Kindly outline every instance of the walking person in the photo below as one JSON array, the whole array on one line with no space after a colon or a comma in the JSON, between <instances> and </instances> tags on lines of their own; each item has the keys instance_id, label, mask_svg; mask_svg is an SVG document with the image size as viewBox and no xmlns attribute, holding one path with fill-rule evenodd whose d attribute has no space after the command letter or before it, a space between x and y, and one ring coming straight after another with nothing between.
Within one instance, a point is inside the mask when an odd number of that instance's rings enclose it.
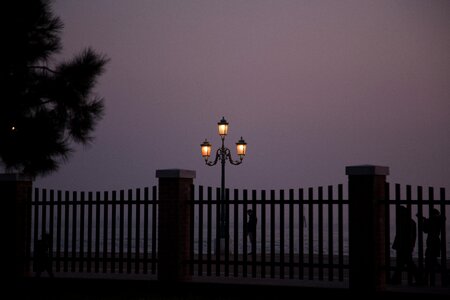
<instances>
[{"instance_id":1,"label":"walking person","mask_svg":"<svg viewBox=\"0 0 450 300\"><path fill-rule=\"evenodd\" d=\"M49 233L44 233L41 239L37 241L35 255L36 277L40 277L43 272L47 270L49 277L53 278L54 276L52 266L52 259L50 253L51 243L51 239Z\"/></svg>"},{"instance_id":2,"label":"walking person","mask_svg":"<svg viewBox=\"0 0 450 300\"><path fill-rule=\"evenodd\" d=\"M251 254L256 254L256 232L257 218L253 210L248 208L247 212L248 216L248 220L246 225L247 235L250 241L251 245L251 252L248 253Z\"/></svg>"},{"instance_id":3,"label":"walking person","mask_svg":"<svg viewBox=\"0 0 450 300\"><path fill-rule=\"evenodd\" d=\"M417 284L419 280L417 267L411 256L415 246L417 233L416 226L416 222L411 218L409 210L405 206L400 206L397 211L396 222L396 233L392 247L396 252L396 267L392 279L392 284L400 284L402 280L402 274L405 266L408 273L412 275Z\"/></svg>"},{"instance_id":4,"label":"walking person","mask_svg":"<svg viewBox=\"0 0 450 300\"><path fill-rule=\"evenodd\" d=\"M445 219L440 214L439 210L433 208L430 212L429 218L423 217L422 215L423 226L422 231L427 234L425 256L425 267L423 279L426 283L432 283L434 282L429 282L430 276L440 268L440 265L438 261L438 257L440 257L441 253L441 238L440 240L441 229L444 225Z\"/></svg>"}]
</instances>

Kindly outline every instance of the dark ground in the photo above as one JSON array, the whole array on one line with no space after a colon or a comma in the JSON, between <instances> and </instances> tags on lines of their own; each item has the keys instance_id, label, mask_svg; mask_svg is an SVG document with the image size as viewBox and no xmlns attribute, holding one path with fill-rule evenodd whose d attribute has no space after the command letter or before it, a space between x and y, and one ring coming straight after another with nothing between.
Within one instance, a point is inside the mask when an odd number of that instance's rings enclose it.
<instances>
[{"instance_id":1,"label":"dark ground","mask_svg":"<svg viewBox=\"0 0 450 300\"><path fill-rule=\"evenodd\" d=\"M314 298L339 299L352 297L376 299L395 299L399 300L414 299L423 299L427 300L436 299L450 299L450 288L435 288L431 290L423 287L389 287L386 292L372 293L363 292L357 293L351 291L347 288L337 287L310 287L304 286L282 285L272 282L259 283L253 282L216 282L198 281L179 283L164 283L154 280L93 279L73 278L25 278L7 285L12 290L9 299L87 299L91 300L110 299L116 300L123 299L137 300L158 299L176 300L181 299L191 300L216 299L224 300L231 299L262 299L310 299Z\"/></svg>"}]
</instances>

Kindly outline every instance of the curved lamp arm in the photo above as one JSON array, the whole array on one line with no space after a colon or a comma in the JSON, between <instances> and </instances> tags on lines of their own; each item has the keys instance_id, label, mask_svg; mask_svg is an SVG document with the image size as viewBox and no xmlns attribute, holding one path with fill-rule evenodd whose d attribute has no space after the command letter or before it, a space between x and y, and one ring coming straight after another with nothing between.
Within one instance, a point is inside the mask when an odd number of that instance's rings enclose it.
<instances>
[{"instance_id":1,"label":"curved lamp arm","mask_svg":"<svg viewBox=\"0 0 450 300\"><path fill-rule=\"evenodd\" d=\"M226 152L226 157L232 165L240 165L242 162L243 158L241 156L240 160L236 160L236 161L232 159L231 154L231 152L227 147Z\"/></svg>"},{"instance_id":2,"label":"curved lamp arm","mask_svg":"<svg viewBox=\"0 0 450 300\"><path fill-rule=\"evenodd\" d=\"M233 160L231 156L231 151L227 148L220 148L216 150L216 155L214 161L209 161L209 159L205 159L205 161L206 165L211 166L212 166L216 165L218 161L223 159L227 160L233 165L239 165L242 163L243 159L244 158L240 158L240 160Z\"/></svg>"},{"instance_id":3,"label":"curved lamp arm","mask_svg":"<svg viewBox=\"0 0 450 300\"><path fill-rule=\"evenodd\" d=\"M220 155L220 153L218 153L222 150L220 148L216 151L216 155L214 161L209 161L209 160L207 157L205 160L206 165L211 166L212 166L216 165L219 159Z\"/></svg>"}]
</instances>

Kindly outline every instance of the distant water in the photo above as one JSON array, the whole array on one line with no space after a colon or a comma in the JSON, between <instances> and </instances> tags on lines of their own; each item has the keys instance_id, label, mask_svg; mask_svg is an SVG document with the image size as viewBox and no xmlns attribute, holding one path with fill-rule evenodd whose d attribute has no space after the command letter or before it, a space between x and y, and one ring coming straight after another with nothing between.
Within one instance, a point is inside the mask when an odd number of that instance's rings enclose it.
<instances>
[{"instance_id":1,"label":"distant water","mask_svg":"<svg viewBox=\"0 0 450 300\"><path fill-rule=\"evenodd\" d=\"M309 253L310 240L308 227L303 227L303 243L300 243L298 238L300 229L297 226L294 232L293 249L296 254L302 247L305 254ZM198 231L194 233L194 252L198 253L201 246L203 253L207 253L208 247L207 232L206 227L203 231L202 245L199 244ZM343 230L342 242L343 254L348 255L349 249L348 240L348 229ZM323 230L322 250L325 255L329 253L328 242L329 238L328 234L328 230ZM274 240L275 252L280 253L281 247L280 230L276 229L274 233L275 238ZM266 226L266 236L265 247L266 253L270 253L271 249L271 234L269 230L270 226ZM318 254L319 250L318 231L314 227L314 235L312 240L313 252ZM333 231L333 241L332 250L334 255L338 255L338 245L339 237L337 231ZM289 232L287 227L284 231L284 253L289 253L290 246L289 241ZM239 232L238 247L239 253L243 253L244 247L244 240L242 231ZM98 247L103 253L104 241L103 230L99 230L99 234ZM230 251L234 251L236 240L234 240L234 232L230 229L230 242L229 247ZM142 254L144 250L143 227L140 230L139 249ZM135 227L132 231L131 246L132 252L136 252L136 246ZM125 225L124 232L124 251L126 252L128 248L128 229ZM119 232L120 228L117 225L116 230L115 251L119 252ZM72 250L72 228L69 228L68 233L69 239L67 240L69 252ZM97 246L96 241L95 230L92 230L92 246L91 251L94 252ZM108 252L111 252L111 227L109 225L107 244ZM261 252L262 247L260 231L257 234L257 252ZM214 228L211 233L211 249L214 253L215 246L214 243L216 235ZM88 252L88 237L85 228L84 245L84 252ZM56 238L56 228L54 228L53 249L57 251ZM76 242L78 246L76 251L79 251L80 240L79 233L79 229L77 229L77 237ZM62 235L59 249L63 250L65 245L64 237ZM450 257L450 241L447 240L447 257ZM395 235L395 230L391 230L391 239L390 243L391 247ZM148 251L150 254L152 247L152 240L148 239ZM418 253L417 243L413 253L416 257ZM395 256L395 251L391 248L391 256ZM250 243L247 239L247 249L250 249ZM426 233L423 237L425 246ZM64 228L61 228L61 232L64 233ZM230 228L233 228L233 224L230 224ZM149 228L149 234L151 234L151 228ZM338 228L337 225L332 228ZM42 235L38 233L39 237Z\"/></svg>"},{"instance_id":2,"label":"distant water","mask_svg":"<svg viewBox=\"0 0 450 300\"><path fill-rule=\"evenodd\" d=\"M304 253L309 253L309 233L311 225L313 229L312 247L316 254L319 250L319 233L318 218L319 214L317 206L314 206L311 220L307 219L310 214L305 210L304 217L300 216L297 209L293 212L292 221L294 242L293 247L297 254L302 247ZM270 204L265 208L266 253L270 253L271 234L270 229L274 227L274 238L275 251L279 254L281 247L281 232L280 228L284 228L284 252L289 254L289 212L287 207L281 210L279 206L275 206L272 216ZM324 255L328 253L328 237L329 222L332 223L333 254L338 254L338 221L337 206L333 206L333 212L329 215L328 209L324 206L322 222L322 242ZM238 243L238 251L242 254L244 245L243 232L244 216L243 207L239 205L237 215L234 219L234 208L231 204L229 223L231 242L230 249L234 250L234 244ZM194 236L194 250L197 254L202 246L203 254L207 252L207 218L205 206L203 212L203 241L199 246L199 211L197 206L194 213L195 217L194 224L195 231ZM139 228L140 233L139 242L140 251L143 252L144 242L143 238L144 228L144 210L142 206L139 218L136 214L134 205L131 215L132 226L131 251L136 252L136 220L140 219ZM68 214L68 249L72 251L73 213L73 206L70 206L68 212L62 210L61 221L61 239L60 249L64 249L65 241L63 235L66 229L64 215ZM103 253L104 232L103 228L104 220L104 208L101 204L96 212L97 206L92 207L92 225L97 224L97 215L99 218L99 243L98 247ZM78 246L82 238L84 245L84 251L88 251L88 222L86 214L84 218L84 236L80 237L80 208L78 204L76 214L76 242ZM348 255L348 211L345 205L342 218L343 222L343 249L344 255ZM128 250L128 213L126 205L123 212L124 251ZM261 231L262 207L258 206L256 211L258 218L257 251L261 251ZM112 211L110 206L108 211L107 248L111 251L111 236L112 230L111 221ZM116 243L116 253L119 249L118 241L120 229L119 211L117 208L115 221ZM395 236L395 212L391 210L390 246ZM216 234L214 228L216 223L215 212L213 208L211 219L212 228L211 237L213 244ZM152 208L149 207L148 231L150 236L152 231ZM450 257L450 229L446 231L447 251L447 257ZM53 222L54 242L54 250L56 250L56 230L57 218L55 213ZM97 248L95 244L96 236L96 229L92 228L92 251ZM46 219L46 232L50 231L49 208L47 206ZM234 223L236 221L239 232L239 239L234 241ZM450 216L450 206L446 206L446 215ZM299 235L303 230L303 241L299 242ZM417 242L413 255L417 256L418 248ZM152 248L151 238L148 242L149 252ZM42 217L42 205L38 214L40 220ZM41 228L38 229L37 238L41 237ZM34 224L35 212L32 212L32 224ZM423 234L423 243L425 248L426 234ZM428 214L427 207L424 207L424 215ZM391 256L396 254L391 247ZM31 234L34 240L34 229ZM214 244L211 249L214 251ZM86 207L84 213L87 213Z\"/></svg>"}]
</instances>

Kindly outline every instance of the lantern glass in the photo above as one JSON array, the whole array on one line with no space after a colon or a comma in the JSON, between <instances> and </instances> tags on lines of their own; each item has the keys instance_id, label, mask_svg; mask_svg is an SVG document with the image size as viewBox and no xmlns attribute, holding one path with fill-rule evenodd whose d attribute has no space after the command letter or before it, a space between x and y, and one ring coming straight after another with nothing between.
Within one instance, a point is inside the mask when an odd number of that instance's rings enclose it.
<instances>
[{"instance_id":1,"label":"lantern glass","mask_svg":"<svg viewBox=\"0 0 450 300\"><path fill-rule=\"evenodd\" d=\"M219 134L221 137L225 137L227 135L228 131L228 127L229 123L226 121L224 117L218 123L218 130Z\"/></svg>"},{"instance_id":2,"label":"lantern glass","mask_svg":"<svg viewBox=\"0 0 450 300\"><path fill-rule=\"evenodd\" d=\"M242 137L241 138L236 144L237 148L237 153L241 158L241 159L245 156L246 152L247 143L244 141Z\"/></svg>"},{"instance_id":3,"label":"lantern glass","mask_svg":"<svg viewBox=\"0 0 450 300\"><path fill-rule=\"evenodd\" d=\"M205 140L201 145L201 150L202 156L206 159L208 159L211 153L211 145L205 138Z\"/></svg>"}]
</instances>

